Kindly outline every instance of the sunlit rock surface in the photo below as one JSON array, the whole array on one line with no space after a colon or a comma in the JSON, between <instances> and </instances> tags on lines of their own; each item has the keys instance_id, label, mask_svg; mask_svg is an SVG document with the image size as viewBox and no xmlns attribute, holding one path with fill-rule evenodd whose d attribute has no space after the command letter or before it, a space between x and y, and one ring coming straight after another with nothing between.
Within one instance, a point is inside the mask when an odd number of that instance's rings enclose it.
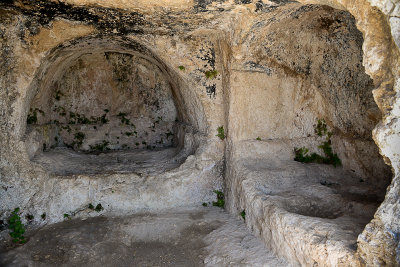
<instances>
[{"instance_id":1,"label":"sunlit rock surface","mask_svg":"<svg viewBox=\"0 0 400 267\"><path fill-rule=\"evenodd\" d=\"M262 239L267 247L294 265L336 266L340 265L395 266L400 264L399 243L400 223L400 161L399 2L390 0L303 0L297 1L238 0L221 1L185 0L165 1L79 0L45 1L6 0L0 3L0 50L2 61L0 68L0 184L0 216L5 223L14 207L20 207L24 215L33 214L32 228L62 221L64 213L73 213L80 218L89 203L102 202L112 207L103 211L105 215L125 215L141 212L159 212L172 208L195 208L216 198L212 190L224 190L226 198L226 209L235 217L245 210L248 217L247 226ZM302 148L323 155L320 145L327 140L315 132L317 121L323 119L331 135L330 145L341 160L341 166L293 162L295 148ZM223 140L216 136L221 125L227 137ZM204 262L229 265L215 257ZM48 214L46 221L39 218L42 213Z\"/></svg>"}]
</instances>

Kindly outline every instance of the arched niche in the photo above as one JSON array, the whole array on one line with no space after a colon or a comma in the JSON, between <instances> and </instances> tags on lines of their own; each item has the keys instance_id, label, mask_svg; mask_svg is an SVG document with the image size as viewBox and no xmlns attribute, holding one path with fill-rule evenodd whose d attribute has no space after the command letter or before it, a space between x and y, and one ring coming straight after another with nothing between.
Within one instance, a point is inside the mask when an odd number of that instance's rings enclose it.
<instances>
[{"instance_id":1,"label":"arched niche","mask_svg":"<svg viewBox=\"0 0 400 267\"><path fill-rule=\"evenodd\" d=\"M43 164L48 170L57 169L54 173L63 174L86 172L95 172L96 167L101 171L108 161L108 157L92 159L94 155L111 153L112 158L118 157L118 150L122 153L117 160L125 162L127 166L133 162L143 161L147 167L155 165L157 161L168 161L178 155L177 163L182 162L181 150L190 155L195 149L192 141L185 148L185 138L186 134L204 130L204 115L198 100L184 89L190 85L148 48L136 41L121 37L97 35L75 39L54 48L43 61L30 87L25 103L26 120L22 124L28 156ZM112 171L123 171L132 170L131 166L123 168L119 162L115 167L111 167ZM88 171L78 167L79 162L97 166ZM73 165L66 164L64 168L62 162L69 162Z\"/></svg>"}]
</instances>

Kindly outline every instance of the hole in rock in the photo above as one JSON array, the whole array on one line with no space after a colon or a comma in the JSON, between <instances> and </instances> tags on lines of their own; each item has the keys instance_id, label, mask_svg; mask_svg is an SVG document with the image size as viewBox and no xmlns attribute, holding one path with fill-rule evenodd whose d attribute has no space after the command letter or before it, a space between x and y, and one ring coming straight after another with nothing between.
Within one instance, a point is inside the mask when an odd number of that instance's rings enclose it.
<instances>
[{"instance_id":1,"label":"hole in rock","mask_svg":"<svg viewBox=\"0 0 400 267\"><path fill-rule=\"evenodd\" d=\"M167 170L178 166L185 158L178 155L182 145L178 137L182 127L171 83L164 71L153 60L138 53L128 53L96 49L92 50L78 51L80 55L49 68L43 82L39 82L38 90L30 106L27 118L26 143L29 155L33 161L42 165L50 172L59 175L107 173L118 172L150 172Z\"/></svg>"}]
</instances>

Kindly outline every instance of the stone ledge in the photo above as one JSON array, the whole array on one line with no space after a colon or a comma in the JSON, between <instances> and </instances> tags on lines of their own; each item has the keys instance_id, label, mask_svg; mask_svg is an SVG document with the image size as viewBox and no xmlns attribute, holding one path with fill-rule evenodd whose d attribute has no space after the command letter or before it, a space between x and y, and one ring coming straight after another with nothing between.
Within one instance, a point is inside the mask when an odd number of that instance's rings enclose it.
<instances>
[{"instance_id":1,"label":"stone ledge","mask_svg":"<svg viewBox=\"0 0 400 267\"><path fill-rule=\"evenodd\" d=\"M365 182L360 182L359 178L341 169L326 165L312 164L307 164L291 161L241 158L233 161L228 168L228 180L236 192L228 192L234 196L228 203L231 212L238 213L245 209L247 226L263 239L264 243L276 253L287 258L291 263L306 266L357 266L361 265L357 253L357 237L372 218L377 207L382 200L372 193L374 188Z\"/></svg>"}]
</instances>

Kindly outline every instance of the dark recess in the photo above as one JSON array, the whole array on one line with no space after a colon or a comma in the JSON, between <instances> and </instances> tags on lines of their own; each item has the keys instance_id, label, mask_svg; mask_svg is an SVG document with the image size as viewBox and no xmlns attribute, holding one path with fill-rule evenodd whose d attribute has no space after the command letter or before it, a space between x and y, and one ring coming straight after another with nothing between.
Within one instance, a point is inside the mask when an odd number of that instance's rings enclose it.
<instances>
[{"instance_id":1,"label":"dark recess","mask_svg":"<svg viewBox=\"0 0 400 267\"><path fill-rule=\"evenodd\" d=\"M110 32L115 29L122 34L133 33L140 33L144 32L139 27L146 24L143 15L137 12L128 12L121 9L113 9L98 7L84 7L76 6L60 2L58 3L41 0L3 0L0 3L0 7L16 10L24 15L29 16L36 20L38 24L45 26L49 25L55 18L62 18L74 21L79 21L88 23L105 32Z\"/></svg>"}]
</instances>

